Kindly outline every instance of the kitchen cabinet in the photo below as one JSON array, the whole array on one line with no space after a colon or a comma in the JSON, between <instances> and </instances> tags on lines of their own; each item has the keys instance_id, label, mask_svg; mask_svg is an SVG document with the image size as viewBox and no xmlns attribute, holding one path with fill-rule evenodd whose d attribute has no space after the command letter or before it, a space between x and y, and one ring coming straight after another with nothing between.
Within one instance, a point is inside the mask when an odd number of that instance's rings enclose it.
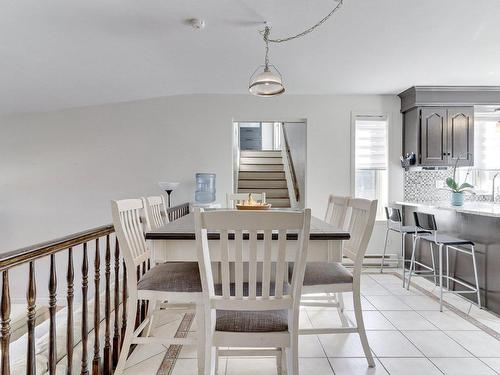
<instances>
[{"instance_id":1,"label":"kitchen cabinet","mask_svg":"<svg viewBox=\"0 0 500 375\"><path fill-rule=\"evenodd\" d=\"M415 153L417 166L452 166L460 158L459 165L473 165L474 127L474 108L470 106L460 107L451 106L447 107L437 106L415 107L403 114L404 153Z\"/></svg>"}]
</instances>

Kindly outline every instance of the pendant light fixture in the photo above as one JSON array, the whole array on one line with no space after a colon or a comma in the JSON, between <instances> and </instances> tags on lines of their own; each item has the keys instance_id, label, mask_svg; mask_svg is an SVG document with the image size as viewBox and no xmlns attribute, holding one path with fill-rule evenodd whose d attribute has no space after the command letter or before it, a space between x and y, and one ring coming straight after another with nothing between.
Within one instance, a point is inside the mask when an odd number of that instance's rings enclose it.
<instances>
[{"instance_id":1,"label":"pendant light fixture","mask_svg":"<svg viewBox=\"0 0 500 375\"><path fill-rule=\"evenodd\" d=\"M283 82L283 77L275 65L269 64L269 43L283 43L303 36L310 33L332 16L343 4L343 0L335 0L337 3L333 10L321 20L311 27L296 35L285 38L277 39L270 39L269 37L271 29L265 21L266 26L260 33L262 34L265 45L265 60L264 64L257 67L257 68L251 76L249 82L249 92L254 95L264 97L272 97L280 95L286 91Z\"/></svg>"},{"instance_id":2,"label":"pendant light fixture","mask_svg":"<svg viewBox=\"0 0 500 375\"><path fill-rule=\"evenodd\" d=\"M263 36L265 43L265 60L264 65L260 65L254 72L250 78L249 86L249 90L253 95L265 97L276 96L284 93L285 89L283 83L282 76L277 68L273 65L269 65L269 39L268 39L270 28L266 25ZM264 70L257 74L257 72L262 69Z\"/></svg>"}]
</instances>

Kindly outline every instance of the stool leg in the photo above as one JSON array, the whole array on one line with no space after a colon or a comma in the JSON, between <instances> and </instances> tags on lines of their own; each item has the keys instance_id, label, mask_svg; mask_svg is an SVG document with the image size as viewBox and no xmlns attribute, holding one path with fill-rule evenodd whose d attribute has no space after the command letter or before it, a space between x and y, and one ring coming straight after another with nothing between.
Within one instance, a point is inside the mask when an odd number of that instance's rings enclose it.
<instances>
[{"instance_id":1,"label":"stool leg","mask_svg":"<svg viewBox=\"0 0 500 375\"><path fill-rule=\"evenodd\" d=\"M406 233L402 232L401 234L402 250L402 260L403 282L403 288L405 288L406 271L405 268L406 263L405 260L405 243Z\"/></svg>"},{"instance_id":2,"label":"stool leg","mask_svg":"<svg viewBox=\"0 0 500 375\"><path fill-rule=\"evenodd\" d=\"M478 277L477 267L475 253L475 246L473 245L471 245L472 255L473 264L475 281L476 285L477 295L477 304L480 309L481 307L480 288L479 286Z\"/></svg>"},{"instance_id":3,"label":"stool leg","mask_svg":"<svg viewBox=\"0 0 500 375\"><path fill-rule=\"evenodd\" d=\"M408 279L406 287L408 291L409 290L410 282L411 282L411 278L415 264L415 259L416 243L419 237L415 236L413 238L413 246L411 259L410 264Z\"/></svg>"},{"instance_id":4,"label":"stool leg","mask_svg":"<svg viewBox=\"0 0 500 375\"><path fill-rule=\"evenodd\" d=\"M384 247L381 264L380 270L380 274L381 272L382 274L384 265L386 252L388 239L389 228L386 229L385 240Z\"/></svg>"},{"instance_id":5,"label":"stool leg","mask_svg":"<svg viewBox=\"0 0 500 375\"><path fill-rule=\"evenodd\" d=\"M446 286L448 291L450 290L449 279L449 247L447 246L445 246L446 258L446 282L447 286Z\"/></svg>"},{"instance_id":6,"label":"stool leg","mask_svg":"<svg viewBox=\"0 0 500 375\"><path fill-rule=\"evenodd\" d=\"M439 300L440 298L440 312L444 311L442 306L443 304L443 282L442 284L443 278L443 264L442 260L443 252L442 254L443 245L441 244L439 244L439 279L440 295Z\"/></svg>"},{"instance_id":7,"label":"stool leg","mask_svg":"<svg viewBox=\"0 0 500 375\"><path fill-rule=\"evenodd\" d=\"M435 260L434 253L434 248L432 242L429 242L430 251L431 255L432 264L434 280L434 283L436 286L437 282L437 277Z\"/></svg>"}]
</instances>

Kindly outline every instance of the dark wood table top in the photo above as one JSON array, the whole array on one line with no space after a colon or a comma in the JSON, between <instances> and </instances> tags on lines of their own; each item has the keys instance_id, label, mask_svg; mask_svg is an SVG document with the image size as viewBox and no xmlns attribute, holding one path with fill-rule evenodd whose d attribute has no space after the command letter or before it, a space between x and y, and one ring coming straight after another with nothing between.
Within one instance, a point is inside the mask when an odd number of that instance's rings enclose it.
<instances>
[{"instance_id":1,"label":"dark wood table top","mask_svg":"<svg viewBox=\"0 0 500 375\"><path fill-rule=\"evenodd\" d=\"M146 239L153 240L195 240L194 219L194 214L191 213L152 231L146 233ZM348 240L351 236L347 231L339 229L316 217L311 217L310 240ZM217 232L208 232L208 240L216 240L220 239L220 234ZM288 240L296 240L298 236L298 233L290 232L286 234ZM273 239L277 239L277 234L273 235ZM228 239L232 239L231 234ZM244 237L244 239L248 239L248 236Z\"/></svg>"}]
</instances>

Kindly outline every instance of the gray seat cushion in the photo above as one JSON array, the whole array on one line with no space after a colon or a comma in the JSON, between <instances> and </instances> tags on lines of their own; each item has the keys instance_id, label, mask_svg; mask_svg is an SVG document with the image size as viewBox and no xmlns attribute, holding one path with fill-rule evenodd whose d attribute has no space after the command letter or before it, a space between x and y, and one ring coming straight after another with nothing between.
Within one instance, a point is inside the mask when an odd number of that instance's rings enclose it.
<instances>
[{"instance_id":1,"label":"gray seat cushion","mask_svg":"<svg viewBox=\"0 0 500 375\"><path fill-rule=\"evenodd\" d=\"M325 262L307 262L306 267L303 285L305 286L324 285L352 283L353 279L352 273L345 267L341 264L335 262L331 263ZM289 277L292 278L293 266L291 263L289 266Z\"/></svg>"},{"instance_id":2,"label":"gray seat cushion","mask_svg":"<svg viewBox=\"0 0 500 375\"><path fill-rule=\"evenodd\" d=\"M235 332L282 332L288 330L288 314L286 310L254 311L217 310L216 315L216 331Z\"/></svg>"},{"instance_id":3,"label":"gray seat cushion","mask_svg":"<svg viewBox=\"0 0 500 375\"><path fill-rule=\"evenodd\" d=\"M144 274L138 283L138 290L147 290L171 292L202 292L202 288L198 264L197 262L169 262L160 264L152 268Z\"/></svg>"},{"instance_id":4,"label":"gray seat cushion","mask_svg":"<svg viewBox=\"0 0 500 375\"><path fill-rule=\"evenodd\" d=\"M472 241L446 235L438 234L436 235L438 236L431 235L418 237L421 239L428 241L435 242L439 244L450 245L475 245Z\"/></svg>"}]
</instances>

